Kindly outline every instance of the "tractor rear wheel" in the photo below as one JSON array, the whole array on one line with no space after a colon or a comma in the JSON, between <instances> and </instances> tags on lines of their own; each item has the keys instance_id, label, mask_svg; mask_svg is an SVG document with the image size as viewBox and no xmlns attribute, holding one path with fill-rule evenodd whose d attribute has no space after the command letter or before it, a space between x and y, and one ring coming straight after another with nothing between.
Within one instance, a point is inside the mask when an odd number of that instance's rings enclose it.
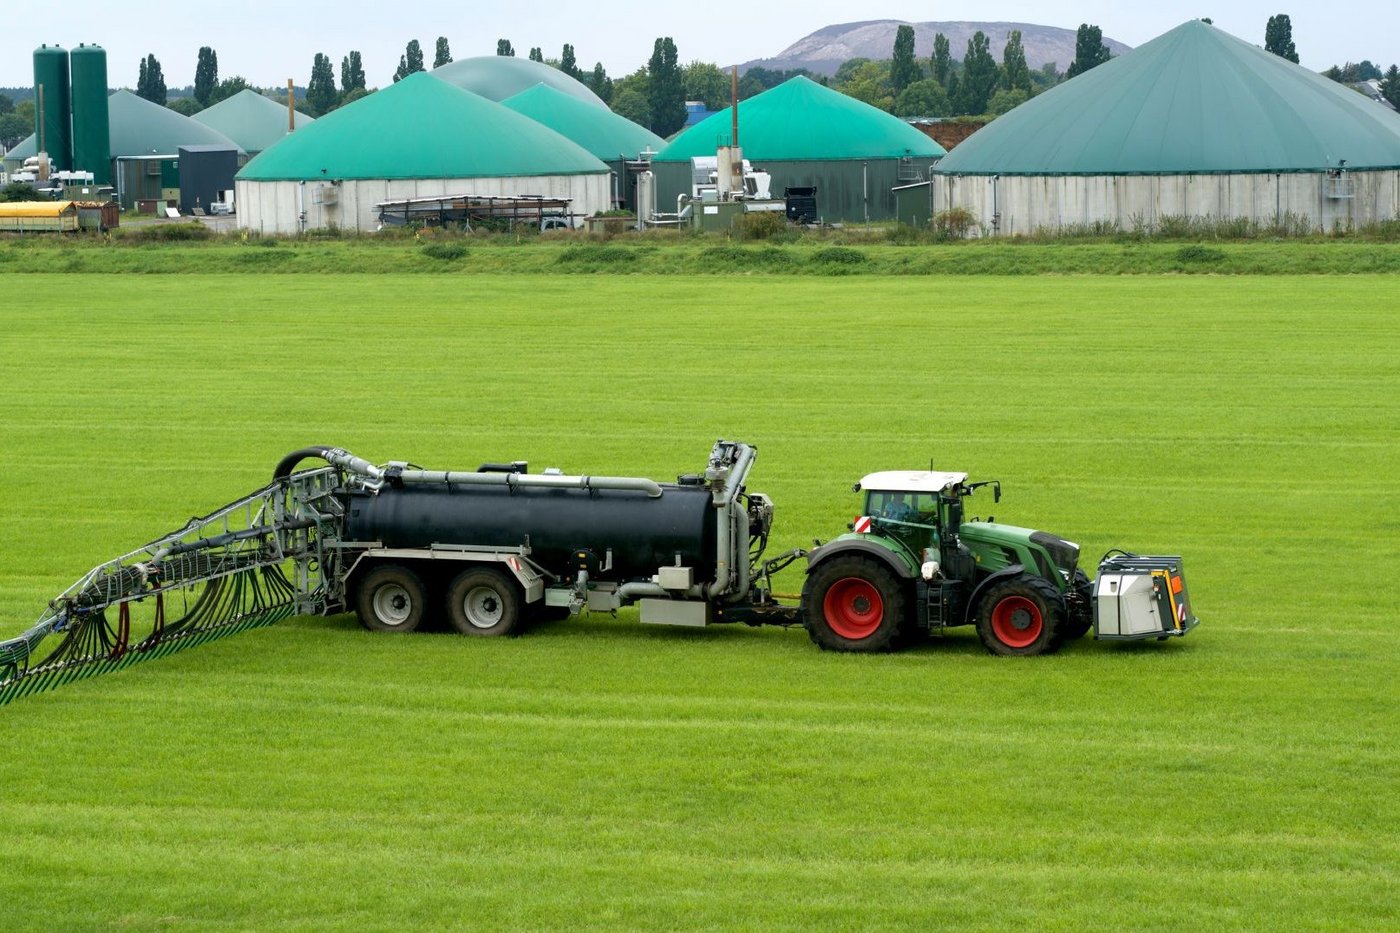
<instances>
[{"instance_id":1,"label":"tractor rear wheel","mask_svg":"<svg viewBox=\"0 0 1400 933\"><path fill-rule=\"evenodd\" d=\"M411 632L417 630L422 622L426 603L426 589L418 575L406 567L394 564L386 564L374 568L366 574L357 587L356 612L362 625L371 631L386 632Z\"/></svg>"},{"instance_id":2,"label":"tractor rear wheel","mask_svg":"<svg viewBox=\"0 0 1400 933\"><path fill-rule=\"evenodd\" d=\"M1063 599L1052 583L1038 576L1024 574L994 585L983 597L978 608L976 627L983 645L992 653L1007 656L1028 656L1052 653L1060 647L1065 635L1065 615Z\"/></svg>"},{"instance_id":3,"label":"tractor rear wheel","mask_svg":"<svg viewBox=\"0 0 1400 933\"><path fill-rule=\"evenodd\" d=\"M873 561L854 556L833 558L819 565L807 579L802 600L804 623L813 642L828 650L869 652L890 651L900 646L902 631L906 625L906 597L904 588L891 570Z\"/></svg>"},{"instance_id":4,"label":"tractor rear wheel","mask_svg":"<svg viewBox=\"0 0 1400 933\"><path fill-rule=\"evenodd\" d=\"M479 567L462 572L450 585L447 595L447 615L453 628L465 635L492 636L508 635L517 631L521 617L521 597L515 582L505 573L493 567Z\"/></svg>"}]
</instances>

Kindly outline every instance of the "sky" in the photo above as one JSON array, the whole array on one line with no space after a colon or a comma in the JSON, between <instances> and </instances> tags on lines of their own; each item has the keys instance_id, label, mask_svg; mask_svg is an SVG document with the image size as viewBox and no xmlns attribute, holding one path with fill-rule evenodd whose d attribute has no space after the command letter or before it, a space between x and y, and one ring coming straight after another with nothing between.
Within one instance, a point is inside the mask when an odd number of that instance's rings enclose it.
<instances>
[{"instance_id":1,"label":"sky","mask_svg":"<svg viewBox=\"0 0 1400 933\"><path fill-rule=\"evenodd\" d=\"M1400 1L1357 0L1338 7L1314 2L1291 10L1285 0L1117 2L1102 0L1011 2L988 0L935 3L833 0L775 0L753 4L658 3L654 0L613 0L603 3L557 0L481 3L476 0L411 0L402 3L308 0L274 3L257 0L220 4L67 0L57 8L30 5L8 11L0 39L0 86L31 86L33 50L43 44L72 48L82 43L102 45L108 52L109 83L114 87L135 86L140 58L155 53L169 87L191 85L199 46L216 49L221 79L238 74L257 86L307 84L315 52L327 53L337 67L348 50L361 51L370 86L387 85L409 39L419 39L430 66L436 37L447 36L454 58L494 54L497 38L510 38L519 57L538 45L550 59L559 57L564 43L571 43L584 70L600 60L613 77L644 66L657 36L672 36L683 63L698 60L727 65L775 55L804 36L827 25L865 20L1026 22L1072 29L1085 22L1100 26L1105 36L1136 47L1189 19L1205 17L1236 36L1262 46L1267 18L1279 12L1289 13L1302 66L1320 71L1333 64L1368 59L1384 68L1400 60Z\"/></svg>"}]
</instances>

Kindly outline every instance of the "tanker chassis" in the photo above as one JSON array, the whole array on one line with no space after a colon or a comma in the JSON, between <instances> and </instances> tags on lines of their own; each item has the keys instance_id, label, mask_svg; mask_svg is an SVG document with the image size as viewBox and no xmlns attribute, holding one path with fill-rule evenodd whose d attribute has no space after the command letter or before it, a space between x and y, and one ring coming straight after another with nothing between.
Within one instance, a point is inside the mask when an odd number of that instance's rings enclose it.
<instances>
[{"instance_id":1,"label":"tanker chassis","mask_svg":"<svg viewBox=\"0 0 1400 933\"><path fill-rule=\"evenodd\" d=\"M440 616L465 635L515 634L532 620L638 605L642 623L699 627L714 623L803 625L819 647L842 651L887 651L956 626L974 625L986 649L1001 655L1042 655L1091 630L1102 640L1182 636L1196 626L1179 557L1109 553L1092 583L1078 566L1079 547L1053 534L964 517L964 500L988 486L999 501L999 483L968 483L966 474L928 471L871 473L853 488L864 493L863 513L836 539L764 559L775 516L771 499L746 487L756 448L720 440L702 471L665 484L642 478L530 473L525 462L484 464L474 471L431 471L398 461L380 467L339 448L310 447L284 457L269 484L89 572L49 604L33 627L0 643L0 704L59 684L121 668L299 614L326 615L353 610L369 630L409 632ZM780 603L771 577L799 560L807 561L799 603ZM312 456L325 465L297 471Z\"/></svg>"},{"instance_id":2,"label":"tanker chassis","mask_svg":"<svg viewBox=\"0 0 1400 933\"><path fill-rule=\"evenodd\" d=\"M333 498L341 512L326 542L329 598L323 612L353 609L367 629L410 632L440 612L459 633L506 636L534 619L639 606L641 623L699 627L715 623L802 625L823 649L886 652L955 626L974 625L986 649L1000 655L1043 655L1092 630L1103 639L1165 638L1184 634L1195 626L1179 558L1112 554L1102 566L1113 571L1114 587L1098 593L1078 564L1079 546L1050 533L964 518L964 500L984 487L1000 500L1000 483L968 483L966 474L928 471L874 473L853 487L865 494L863 512L847 533L819 546L763 559L775 516L770 498L745 486L757 452L753 446L721 440L715 444L703 473L680 475L674 484L629 477L566 476L555 470L533 475L524 462L485 464L471 472L424 471L399 462L377 468L341 450L311 447L287 456L274 472L283 481L304 457L319 457L344 472ZM773 594L772 575L805 558L806 576L798 606L781 604Z\"/></svg>"}]
</instances>

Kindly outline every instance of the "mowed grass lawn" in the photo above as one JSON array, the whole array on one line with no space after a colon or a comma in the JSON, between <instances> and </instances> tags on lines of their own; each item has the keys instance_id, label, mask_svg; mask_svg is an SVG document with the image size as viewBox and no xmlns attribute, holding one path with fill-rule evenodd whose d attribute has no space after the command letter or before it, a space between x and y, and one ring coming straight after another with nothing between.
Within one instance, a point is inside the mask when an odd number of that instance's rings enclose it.
<instances>
[{"instance_id":1,"label":"mowed grass lawn","mask_svg":"<svg viewBox=\"0 0 1400 933\"><path fill-rule=\"evenodd\" d=\"M0 708L0 928L626 927L1374 928L1398 924L1400 592L1400 330L1394 277L783 278L189 275L153 277L0 276L0 435L5 487L0 514L0 636L18 633L81 572L263 483L282 453L315 442L440 468L519 458L580 472L666 477L699 469L717 436L759 445L752 485L778 502L776 551L838 534L857 512L850 484L872 470L935 466L1003 480L1006 496L981 512L1080 541L1089 570L1108 547L1184 555L1201 628L1184 640L1126 646L1079 641L1049 659L996 660L965 630L904 655L846 656L819 652L799 630L640 628L633 613L552 624L513 640L368 635L348 616L293 621Z\"/></svg>"}]
</instances>

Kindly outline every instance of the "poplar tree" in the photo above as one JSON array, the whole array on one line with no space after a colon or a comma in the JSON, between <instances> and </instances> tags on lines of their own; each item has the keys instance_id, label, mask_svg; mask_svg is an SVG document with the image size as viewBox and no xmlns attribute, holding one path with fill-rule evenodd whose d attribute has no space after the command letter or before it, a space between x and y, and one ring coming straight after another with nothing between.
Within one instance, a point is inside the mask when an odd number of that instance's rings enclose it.
<instances>
[{"instance_id":1,"label":"poplar tree","mask_svg":"<svg viewBox=\"0 0 1400 933\"><path fill-rule=\"evenodd\" d=\"M663 37L655 40L653 52L647 67L648 81L647 94L651 118L651 130L659 136L667 137L682 127L687 117L683 77L678 62L678 51L671 37Z\"/></svg>"},{"instance_id":2,"label":"poplar tree","mask_svg":"<svg viewBox=\"0 0 1400 933\"><path fill-rule=\"evenodd\" d=\"M424 59L420 44L417 39L410 40L392 79L396 83L411 74L424 71Z\"/></svg>"},{"instance_id":3,"label":"poplar tree","mask_svg":"<svg viewBox=\"0 0 1400 933\"><path fill-rule=\"evenodd\" d=\"M448 39L445 37L438 37L436 41L435 54L433 65L434 69L441 67L452 62L453 58L450 51Z\"/></svg>"},{"instance_id":4,"label":"poplar tree","mask_svg":"<svg viewBox=\"0 0 1400 933\"><path fill-rule=\"evenodd\" d=\"M332 64L328 56L318 52L314 57L313 66L307 88L306 100L313 112L313 116L321 116L333 109L338 101Z\"/></svg>"},{"instance_id":5,"label":"poplar tree","mask_svg":"<svg viewBox=\"0 0 1400 933\"><path fill-rule=\"evenodd\" d=\"M1111 55L1108 49L1102 40L1102 32L1100 27L1081 23L1076 35L1076 56L1066 73L1066 78L1072 78L1108 61Z\"/></svg>"},{"instance_id":6,"label":"poplar tree","mask_svg":"<svg viewBox=\"0 0 1400 933\"><path fill-rule=\"evenodd\" d=\"M922 77L921 72L914 55L915 36L913 26L905 24L898 26L893 47L890 76L890 84L893 92L896 97L908 86Z\"/></svg>"},{"instance_id":7,"label":"poplar tree","mask_svg":"<svg viewBox=\"0 0 1400 933\"><path fill-rule=\"evenodd\" d=\"M1286 14L1278 14L1269 18L1266 25L1265 50L1294 63L1299 63L1299 58L1292 36L1291 18Z\"/></svg>"},{"instance_id":8,"label":"poplar tree","mask_svg":"<svg viewBox=\"0 0 1400 933\"><path fill-rule=\"evenodd\" d=\"M210 105L212 95L218 84L218 77L217 56L212 48L206 46L199 48L193 90L193 97L203 108Z\"/></svg>"},{"instance_id":9,"label":"poplar tree","mask_svg":"<svg viewBox=\"0 0 1400 933\"><path fill-rule=\"evenodd\" d=\"M1023 90L1029 95L1032 89L1030 71L1025 56L1021 31L1013 30L1010 34L1003 55L1002 86L1009 90Z\"/></svg>"},{"instance_id":10,"label":"poplar tree","mask_svg":"<svg viewBox=\"0 0 1400 933\"><path fill-rule=\"evenodd\" d=\"M951 69L950 43L945 34L937 33L934 39L934 50L931 62L933 78L946 89L948 88Z\"/></svg>"},{"instance_id":11,"label":"poplar tree","mask_svg":"<svg viewBox=\"0 0 1400 933\"><path fill-rule=\"evenodd\" d=\"M515 57L515 51L509 39L498 39L497 46L496 55L506 57Z\"/></svg>"}]
</instances>

